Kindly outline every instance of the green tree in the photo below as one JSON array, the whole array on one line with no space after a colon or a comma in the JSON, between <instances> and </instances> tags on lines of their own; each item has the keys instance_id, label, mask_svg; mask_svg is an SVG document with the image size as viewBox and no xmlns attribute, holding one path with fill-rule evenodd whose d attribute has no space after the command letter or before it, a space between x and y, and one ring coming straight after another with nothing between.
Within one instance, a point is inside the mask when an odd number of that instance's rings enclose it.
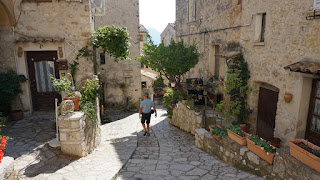
<instances>
[{"instance_id":1,"label":"green tree","mask_svg":"<svg viewBox=\"0 0 320 180\"><path fill-rule=\"evenodd\" d=\"M143 64L150 67L154 70L165 76L170 82L174 82L179 85L181 78L181 76L187 72L197 64L199 60L199 54L197 48L195 44L189 45L185 45L183 41L177 42L175 42L172 38L169 46L165 46L163 42L159 44L159 46L153 44L152 40L147 44L144 45L142 52L145 55L142 57L137 57L135 58Z\"/></svg>"}]
</instances>

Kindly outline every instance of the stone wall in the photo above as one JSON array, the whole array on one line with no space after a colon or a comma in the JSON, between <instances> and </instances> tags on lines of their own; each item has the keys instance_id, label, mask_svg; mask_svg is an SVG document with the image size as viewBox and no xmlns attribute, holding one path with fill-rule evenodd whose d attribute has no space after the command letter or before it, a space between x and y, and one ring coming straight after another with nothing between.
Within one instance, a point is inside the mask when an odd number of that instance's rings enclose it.
<instances>
[{"instance_id":1,"label":"stone wall","mask_svg":"<svg viewBox=\"0 0 320 180\"><path fill-rule=\"evenodd\" d=\"M194 135L195 133L195 129L200 128L204 126L204 120L203 113L199 114L201 115L196 115L194 110L191 110L186 107L186 105L180 102L179 102L175 108L173 110L173 115L171 119L169 119L169 123L187 132L189 132Z\"/></svg>"},{"instance_id":2,"label":"stone wall","mask_svg":"<svg viewBox=\"0 0 320 180\"><path fill-rule=\"evenodd\" d=\"M196 129L195 138L195 143L197 147L214 156L226 162L230 163L234 166L240 169L250 172L268 179L287 179L312 180L320 180L320 176L317 172L306 166L296 159L290 155L288 147L283 147L278 149L272 166L247 149L249 148L245 146L241 146L226 136L222 138L222 144L215 140L209 132L204 129Z\"/></svg>"},{"instance_id":3,"label":"stone wall","mask_svg":"<svg viewBox=\"0 0 320 180\"><path fill-rule=\"evenodd\" d=\"M105 91L104 94L106 104L112 106L127 106L127 100L130 107L138 107L141 99L141 79L140 72L141 64L135 60L135 56L140 56L140 47L139 40L140 42L139 29L139 0L124 0L120 1L112 0L106 0L106 15L101 17L95 17L95 28L102 27L106 25L110 26L114 25L118 27L127 27L130 34L130 60L125 60L117 62L107 54L104 56L106 57L104 65L101 65L102 68L101 73L101 78L103 82ZM124 92L120 88L121 83L126 84L126 88Z\"/></svg>"},{"instance_id":4,"label":"stone wall","mask_svg":"<svg viewBox=\"0 0 320 180\"><path fill-rule=\"evenodd\" d=\"M305 134L310 96L312 84L312 76L305 76L300 73L295 73L284 70L284 66L306 59L310 59L313 61L319 61L320 29L320 20L306 20L306 16L311 15L310 7L313 5L313 0L300 1L300 0L285 1L277 0L268 0L242 1L239 5L237 0L207 1L196 1L196 20L191 22L188 19L187 0L176 0L177 9L176 14L176 34L178 40L184 40L187 44L196 43L201 54L199 63L186 74L185 78L194 77L203 77L206 81L212 74L214 66L210 62L214 54L212 50L212 46L219 46L218 58L219 66L219 75L222 76L227 69L226 62L228 56L228 52L237 51L242 52L251 72L250 84L256 83L258 87L274 87L279 89L279 96L275 124L274 135L282 140L282 142L298 138L304 138ZM252 133L256 131L256 123L258 108L258 103L259 93L256 94L251 94L248 100L250 106L253 110L253 114L248 120L251 124ZM256 42L257 28L258 18L261 13L266 13L266 22L265 41L262 43ZM283 96L287 92L293 94L293 100L289 103L285 103ZM287 146L286 142L283 145Z\"/></svg>"},{"instance_id":5,"label":"stone wall","mask_svg":"<svg viewBox=\"0 0 320 180\"><path fill-rule=\"evenodd\" d=\"M99 145L101 141L100 126L100 113L98 99L95 106L96 107L97 119L95 124L91 122L91 120L86 117L83 112L78 111L64 115L60 115L58 118L59 131L59 135L61 144L61 151L65 154L78 157L83 157L87 155L93 151L95 147Z\"/></svg>"}]
</instances>

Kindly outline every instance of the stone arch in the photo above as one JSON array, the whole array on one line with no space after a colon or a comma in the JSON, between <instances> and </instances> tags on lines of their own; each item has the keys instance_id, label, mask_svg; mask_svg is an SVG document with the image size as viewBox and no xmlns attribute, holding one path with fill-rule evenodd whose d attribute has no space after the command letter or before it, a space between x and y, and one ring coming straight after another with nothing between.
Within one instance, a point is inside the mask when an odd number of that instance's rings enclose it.
<instances>
[{"instance_id":1,"label":"stone arch","mask_svg":"<svg viewBox=\"0 0 320 180\"><path fill-rule=\"evenodd\" d=\"M0 26L10 26L14 25L15 21L15 20L12 14L9 9L4 2L0 1Z\"/></svg>"}]
</instances>

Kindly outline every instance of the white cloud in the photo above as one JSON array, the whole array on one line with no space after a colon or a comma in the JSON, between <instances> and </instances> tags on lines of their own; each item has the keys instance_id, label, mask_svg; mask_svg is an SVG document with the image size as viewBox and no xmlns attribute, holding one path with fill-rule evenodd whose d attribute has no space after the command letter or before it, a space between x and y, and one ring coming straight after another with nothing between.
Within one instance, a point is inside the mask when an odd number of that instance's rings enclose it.
<instances>
[{"instance_id":1,"label":"white cloud","mask_svg":"<svg viewBox=\"0 0 320 180\"><path fill-rule=\"evenodd\" d=\"M174 23L175 21L175 13L176 9L175 0L141 0L139 1L140 7L140 24L142 24L147 28L154 28L161 33L164 30L168 23Z\"/></svg>"}]
</instances>

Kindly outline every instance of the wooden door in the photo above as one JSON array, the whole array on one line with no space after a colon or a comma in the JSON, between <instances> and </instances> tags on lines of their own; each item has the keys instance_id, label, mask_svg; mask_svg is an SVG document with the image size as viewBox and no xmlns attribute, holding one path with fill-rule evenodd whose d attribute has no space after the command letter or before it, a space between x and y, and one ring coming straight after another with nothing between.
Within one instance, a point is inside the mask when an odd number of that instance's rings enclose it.
<instances>
[{"instance_id":1,"label":"wooden door","mask_svg":"<svg viewBox=\"0 0 320 180\"><path fill-rule=\"evenodd\" d=\"M267 140L268 140L274 137L275 120L277 108L278 96L278 92L261 87L260 86L259 95L258 111L257 122L257 135Z\"/></svg>"},{"instance_id":2,"label":"wooden door","mask_svg":"<svg viewBox=\"0 0 320 180\"><path fill-rule=\"evenodd\" d=\"M313 83L312 94L311 94L309 110L308 118L307 122L306 133L306 139L316 145L320 146L320 80L314 80Z\"/></svg>"},{"instance_id":3,"label":"wooden door","mask_svg":"<svg viewBox=\"0 0 320 180\"><path fill-rule=\"evenodd\" d=\"M50 75L51 73L54 77L59 78L59 73L57 68L57 64L56 60L58 59L57 55L57 51L28 51L27 54L27 59L29 75L31 86L32 102L34 110L54 110L55 98L59 98L61 101L61 96L54 90L51 84Z\"/></svg>"}]
</instances>

